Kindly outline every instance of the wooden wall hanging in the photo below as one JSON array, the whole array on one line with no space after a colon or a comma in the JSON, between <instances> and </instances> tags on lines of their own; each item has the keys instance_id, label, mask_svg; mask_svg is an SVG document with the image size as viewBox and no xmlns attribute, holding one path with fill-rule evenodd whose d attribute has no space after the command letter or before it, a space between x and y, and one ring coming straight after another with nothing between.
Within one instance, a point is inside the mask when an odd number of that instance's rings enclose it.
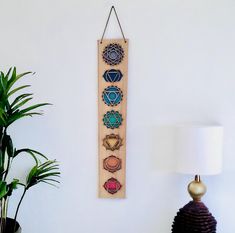
<instances>
[{"instance_id":1,"label":"wooden wall hanging","mask_svg":"<svg viewBox=\"0 0 235 233\"><path fill-rule=\"evenodd\" d=\"M99 127L98 125L99 167L99 197L104 198L124 198L126 190L126 123L127 93L128 47L128 40L125 38L115 9L112 5L101 40L98 40L98 121ZM112 11L114 11L122 33L123 39L103 39Z\"/></svg>"}]
</instances>

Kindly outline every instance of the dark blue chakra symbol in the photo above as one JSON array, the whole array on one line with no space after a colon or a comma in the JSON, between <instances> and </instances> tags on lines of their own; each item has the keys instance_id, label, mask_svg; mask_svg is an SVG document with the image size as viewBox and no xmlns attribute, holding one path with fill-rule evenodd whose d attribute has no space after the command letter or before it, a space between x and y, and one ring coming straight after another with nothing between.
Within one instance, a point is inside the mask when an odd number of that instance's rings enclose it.
<instances>
[{"instance_id":1,"label":"dark blue chakra symbol","mask_svg":"<svg viewBox=\"0 0 235 233\"><path fill-rule=\"evenodd\" d=\"M122 100L123 96L123 94L121 90L121 89L116 86L108 86L108 87L104 89L102 96L104 103L109 106L115 106L119 104Z\"/></svg>"},{"instance_id":2,"label":"dark blue chakra symbol","mask_svg":"<svg viewBox=\"0 0 235 233\"><path fill-rule=\"evenodd\" d=\"M106 82L118 82L122 79L123 75L120 70L111 69L111 70L104 71L106 72L103 74L103 78L104 78Z\"/></svg>"},{"instance_id":3,"label":"dark blue chakra symbol","mask_svg":"<svg viewBox=\"0 0 235 233\"><path fill-rule=\"evenodd\" d=\"M103 53L102 55L103 59L107 64L112 66L117 65L122 62L122 61L124 57L124 51L121 45L120 45L116 43L111 43L104 48Z\"/></svg>"},{"instance_id":4,"label":"dark blue chakra symbol","mask_svg":"<svg viewBox=\"0 0 235 233\"><path fill-rule=\"evenodd\" d=\"M104 115L103 120L104 125L108 128L114 129L115 128L119 128L119 127L122 123L123 119L121 114L117 111L112 110L110 111L109 111Z\"/></svg>"}]
</instances>

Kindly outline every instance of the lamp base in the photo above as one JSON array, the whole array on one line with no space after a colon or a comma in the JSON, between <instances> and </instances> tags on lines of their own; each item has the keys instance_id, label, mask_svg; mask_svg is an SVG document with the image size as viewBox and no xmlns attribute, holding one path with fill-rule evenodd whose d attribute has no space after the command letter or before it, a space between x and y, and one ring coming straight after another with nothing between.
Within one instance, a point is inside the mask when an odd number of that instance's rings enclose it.
<instances>
[{"instance_id":1,"label":"lamp base","mask_svg":"<svg viewBox=\"0 0 235 233\"><path fill-rule=\"evenodd\" d=\"M199 201L191 201L178 211L176 217L175 215L174 221L172 227L172 233L216 233L216 227L217 223L215 219L204 204L203 202Z\"/></svg>"}]
</instances>

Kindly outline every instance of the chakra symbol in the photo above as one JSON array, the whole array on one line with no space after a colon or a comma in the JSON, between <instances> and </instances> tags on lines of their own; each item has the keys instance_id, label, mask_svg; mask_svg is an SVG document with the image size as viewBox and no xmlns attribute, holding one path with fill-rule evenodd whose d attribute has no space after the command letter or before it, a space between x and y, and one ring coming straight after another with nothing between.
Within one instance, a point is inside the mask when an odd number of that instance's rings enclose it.
<instances>
[{"instance_id":1,"label":"chakra symbol","mask_svg":"<svg viewBox=\"0 0 235 233\"><path fill-rule=\"evenodd\" d=\"M119 150L122 145L122 141L123 141L119 135L111 134L110 135L106 135L106 136L103 140L103 145L106 149L107 150L112 150L110 151Z\"/></svg>"},{"instance_id":2,"label":"chakra symbol","mask_svg":"<svg viewBox=\"0 0 235 233\"><path fill-rule=\"evenodd\" d=\"M115 106L119 104L122 100L123 96L121 89L116 86L108 86L108 87L104 89L102 96L103 100L104 101L106 105L111 106Z\"/></svg>"},{"instance_id":3,"label":"chakra symbol","mask_svg":"<svg viewBox=\"0 0 235 233\"><path fill-rule=\"evenodd\" d=\"M103 78L104 78L106 82L118 82L122 79L123 75L120 70L110 69L112 70L106 70L104 74L103 73Z\"/></svg>"},{"instance_id":4,"label":"chakra symbol","mask_svg":"<svg viewBox=\"0 0 235 233\"><path fill-rule=\"evenodd\" d=\"M122 120L122 116L118 111L110 110L112 111L108 111L104 116L103 119L104 125L108 128L114 129L115 128L120 128L118 127L122 124L123 118Z\"/></svg>"},{"instance_id":5,"label":"chakra symbol","mask_svg":"<svg viewBox=\"0 0 235 233\"><path fill-rule=\"evenodd\" d=\"M114 178L111 178L109 179L105 182L103 186L107 192L111 193L109 194L114 194L118 192L121 188L122 186L118 180Z\"/></svg>"},{"instance_id":6,"label":"chakra symbol","mask_svg":"<svg viewBox=\"0 0 235 233\"><path fill-rule=\"evenodd\" d=\"M103 164L104 169L112 173L113 173L121 169L121 159L118 158L112 155L104 159Z\"/></svg>"},{"instance_id":7,"label":"chakra symbol","mask_svg":"<svg viewBox=\"0 0 235 233\"><path fill-rule=\"evenodd\" d=\"M121 45L120 45L116 43L111 43L104 48L103 53L103 59L107 64L112 66L117 65L122 62L122 61L124 57L124 51Z\"/></svg>"}]
</instances>

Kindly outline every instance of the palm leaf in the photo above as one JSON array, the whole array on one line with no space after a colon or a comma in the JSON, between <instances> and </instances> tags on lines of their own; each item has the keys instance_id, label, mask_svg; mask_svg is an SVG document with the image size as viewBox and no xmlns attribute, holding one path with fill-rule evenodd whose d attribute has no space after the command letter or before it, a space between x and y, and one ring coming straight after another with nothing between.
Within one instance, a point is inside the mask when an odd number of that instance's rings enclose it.
<instances>
[{"instance_id":1,"label":"palm leaf","mask_svg":"<svg viewBox=\"0 0 235 233\"><path fill-rule=\"evenodd\" d=\"M7 127L13 123L17 120L18 120L22 118L30 116L31 118L34 115L42 115L42 113L36 112L31 112L23 114L22 113L22 112L17 110L8 118L6 123Z\"/></svg>"},{"instance_id":2,"label":"palm leaf","mask_svg":"<svg viewBox=\"0 0 235 233\"><path fill-rule=\"evenodd\" d=\"M22 110L20 110L20 113L26 113L30 111L38 108L43 106L52 105L49 103L39 103L41 104L36 104L32 106L26 108Z\"/></svg>"},{"instance_id":3,"label":"palm leaf","mask_svg":"<svg viewBox=\"0 0 235 233\"><path fill-rule=\"evenodd\" d=\"M7 183L4 181L0 181L0 199L6 195L7 193Z\"/></svg>"},{"instance_id":4,"label":"palm leaf","mask_svg":"<svg viewBox=\"0 0 235 233\"><path fill-rule=\"evenodd\" d=\"M15 105L20 101L28 97L34 95L31 93L24 93L26 94L22 94L16 97L12 103L11 106L11 108L15 106L13 105Z\"/></svg>"},{"instance_id":5,"label":"palm leaf","mask_svg":"<svg viewBox=\"0 0 235 233\"><path fill-rule=\"evenodd\" d=\"M12 111L14 111L18 109L22 106L26 104L28 102L33 99L32 96L31 98L27 98L23 100L19 103L17 105L16 104L14 108L12 108Z\"/></svg>"},{"instance_id":6,"label":"palm leaf","mask_svg":"<svg viewBox=\"0 0 235 233\"><path fill-rule=\"evenodd\" d=\"M10 196L11 196L14 189L17 189L17 185L19 184L19 180L17 179L13 179L13 181L9 184L7 186L7 194L5 195Z\"/></svg>"},{"instance_id":7,"label":"palm leaf","mask_svg":"<svg viewBox=\"0 0 235 233\"><path fill-rule=\"evenodd\" d=\"M45 156L45 155L38 151L31 149L27 149L34 153L41 156L42 157L47 160L49 159Z\"/></svg>"},{"instance_id":8,"label":"palm leaf","mask_svg":"<svg viewBox=\"0 0 235 233\"><path fill-rule=\"evenodd\" d=\"M58 163L54 160L50 160L48 161L47 161L42 164L38 165L38 164L32 168L28 176L27 175L26 185L26 189L28 189L33 186L41 182L45 183L49 183L53 186L53 182L58 183L60 182L56 180L55 177L60 177L60 173L58 170Z\"/></svg>"},{"instance_id":9,"label":"palm leaf","mask_svg":"<svg viewBox=\"0 0 235 233\"><path fill-rule=\"evenodd\" d=\"M21 78L25 76L25 75L32 74L32 72L27 72L17 75L16 72L16 68L14 67L13 69L11 78L9 79L6 91L8 93L13 85Z\"/></svg>"},{"instance_id":10,"label":"palm leaf","mask_svg":"<svg viewBox=\"0 0 235 233\"><path fill-rule=\"evenodd\" d=\"M14 158L19 155L19 154L24 152L30 155L34 159L36 164L37 164L41 161L40 160L37 156L39 156L45 159L47 159L47 157L41 153L35 150L33 150L28 148L25 148L17 150L14 152L14 156L13 156Z\"/></svg>"},{"instance_id":11,"label":"palm leaf","mask_svg":"<svg viewBox=\"0 0 235 233\"><path fill-rule=\"evenodd\" d=\"M8 97L9 97L18 91L31 86L32 85L24 85L19 87L18 87L14 89L8 93Z\"/></svg>"}]
</instances>

